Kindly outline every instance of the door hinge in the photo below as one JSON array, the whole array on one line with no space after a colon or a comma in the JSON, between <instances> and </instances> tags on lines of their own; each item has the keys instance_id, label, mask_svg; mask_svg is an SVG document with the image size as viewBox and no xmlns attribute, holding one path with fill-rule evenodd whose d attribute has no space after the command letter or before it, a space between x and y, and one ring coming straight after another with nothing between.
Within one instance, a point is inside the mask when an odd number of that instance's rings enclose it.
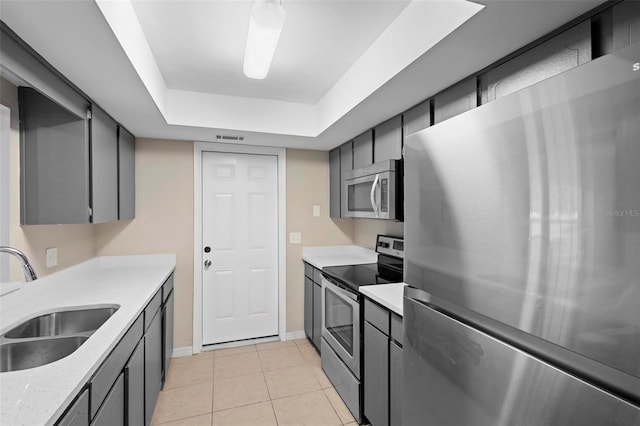
<instances>
[{"instance_id":1,"label":"door hinge","mask_svg":"<svg viewBox=\"0 0 640 426\"><path fill-rule=\"evenodd\" d=\"M405 146L402 146L401 155L402 153L402 158L406 157L405 156Z\"/></svg>"},{"instance_id":2,"label":"door hinge","mask_svg":"<svg viewBox=\"0 0 640 426\"><path fill-rule=\"evenodd\" d=\"M91 109L87 109L87 117L85 118L89 119L92 119L92 113Z\"/></svg>"},{"instance_id":3,"label":"door hinge","mask_svg":"<svg viewBox=\"0 0 640 426\"><path fill-rule=\"evenodd\" d=\"M93 215L93 211L91 207L88 207L88 212L89 218L92 218Z\"/></svg>"}]
</instances>

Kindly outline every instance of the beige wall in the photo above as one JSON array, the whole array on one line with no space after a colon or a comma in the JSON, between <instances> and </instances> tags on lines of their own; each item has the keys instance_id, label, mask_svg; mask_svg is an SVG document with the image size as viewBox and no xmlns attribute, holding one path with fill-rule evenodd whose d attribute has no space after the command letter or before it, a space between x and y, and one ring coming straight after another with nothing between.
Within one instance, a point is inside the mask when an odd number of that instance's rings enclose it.
<instances>
[{"instance_id":1,"label":"beige wall","mask_svg":"<svg viewBox=\"0 0 640 426\"><path fill-rule=\"evenodd\" d=\"M304 288L303 281L304 273L302 261L302 247L332 245L353 244L354 226L354 221L350 219L330 219L329 214L329 152L287 149L287 156L287 309L287 331L292 332L304 330ZM288 236L290 232L302 232L302 245L293 245L288 243ZM320 217L312 217L313 205L320 205Z\"/></svg>"},{"instance_id":2,"label":"beige wall","mask_svg":"<svg viewBox=\"0 0 640 426\"><path fill-rule=\"evenodd\" d=\"M98 255L160 254L167 253L176 254L176 270L174 278L175 304L174 347L192 346L193 266L193 144L189 142L164 140L136 139L136 216L134 220L95 225L96 251Z\"/></svg>"},{"instance_id":3,"label":"beige wall","mask_svg":"<svg viewBox=\"0 0 640 426\"><path fill-rule=\"evenodd\" d=\"M354 219L354 244L371 249L375 249L376 238L378 234L394 236L395 237L404 237L404 223L391 221L370 219Z\"/></svg>"},{"instance_id":4,"label":"beige wall","mask_svg":"<svg viewBox=\"0 0 640 426\"><path fill-rule=\"evenodd\" d=\"M31 262L38 276L44 276L95 257L94 232L92 225L34 225L24 226L20 225L20 152L18 104L18 95L16 86L4 79L0 78L0 103L10 108L10 163L9 172L10 176L9 237L10 245L23 251ZM51 268L45 268L45 249L49 247L58 247L58 266ZM17 260L10 260L10 280L23 280Z\"/></svg>"}]
</instances>

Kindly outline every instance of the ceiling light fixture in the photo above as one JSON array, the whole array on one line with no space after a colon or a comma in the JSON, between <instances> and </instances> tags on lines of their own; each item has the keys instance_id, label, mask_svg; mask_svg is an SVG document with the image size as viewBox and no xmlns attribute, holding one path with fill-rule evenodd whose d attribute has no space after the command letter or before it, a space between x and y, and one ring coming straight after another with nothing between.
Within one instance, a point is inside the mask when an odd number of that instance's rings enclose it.
<instances>
[{"instance_id":1,"label":"ceiling light fixture","mask_svg":"<svg viewBox=\"0 0 640 426\"><path fill-rule=\"evenodd\" d=\"M243 71L246 76L253 79L263 79L267 76L284 23L285 19L285 12L282 4L282 0L257 0L253 6L251 12L246 46L244 60Z\"/></svg>"}]
</instances>

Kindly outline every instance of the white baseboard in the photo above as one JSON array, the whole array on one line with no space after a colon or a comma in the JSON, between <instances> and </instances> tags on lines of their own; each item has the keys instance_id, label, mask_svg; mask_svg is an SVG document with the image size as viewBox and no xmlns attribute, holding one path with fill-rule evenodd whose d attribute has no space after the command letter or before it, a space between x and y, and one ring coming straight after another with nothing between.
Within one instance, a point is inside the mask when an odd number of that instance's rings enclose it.
<instances>
[{"instance_id":1,"label":"white baseboard","mask_svg":"<svg viewBox=\"0 0 640 426\"><path fill-rule=\"evenodd\" d=\"M286 333L285 340L290 340L301 339L306 337L305 331L303 330L298 331L290 332Z\"/></svg>"},{"instance_id":2,"label":"white baseboard","mask_svg":"<svg viewBox=\"0 0 640 426\"><path fill-rule=\"evenodd\" d=\"M189 356L193 354L193 351L191 346L187 347L174 348L172 354L172 358L182 357L185 356Z\"/></svg>"}]
</instances>

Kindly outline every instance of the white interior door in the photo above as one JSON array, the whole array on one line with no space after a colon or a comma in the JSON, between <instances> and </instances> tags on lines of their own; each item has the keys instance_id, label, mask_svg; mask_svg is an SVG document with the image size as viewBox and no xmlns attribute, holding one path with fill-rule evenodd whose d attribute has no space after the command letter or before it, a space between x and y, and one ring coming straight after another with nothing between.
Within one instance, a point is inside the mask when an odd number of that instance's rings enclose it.
<instances>
[{"instance_id":1,"label":"white interior door","mask_svg":"<svg viewBox=\"0 0 640 426\"><path fill-rule=\"evenodd\" d=\"M228 153L202 152L202 229L203 233L202 314L203 345L278 335L278 165L277 156Z\"/></svg>"}]
</instances>

